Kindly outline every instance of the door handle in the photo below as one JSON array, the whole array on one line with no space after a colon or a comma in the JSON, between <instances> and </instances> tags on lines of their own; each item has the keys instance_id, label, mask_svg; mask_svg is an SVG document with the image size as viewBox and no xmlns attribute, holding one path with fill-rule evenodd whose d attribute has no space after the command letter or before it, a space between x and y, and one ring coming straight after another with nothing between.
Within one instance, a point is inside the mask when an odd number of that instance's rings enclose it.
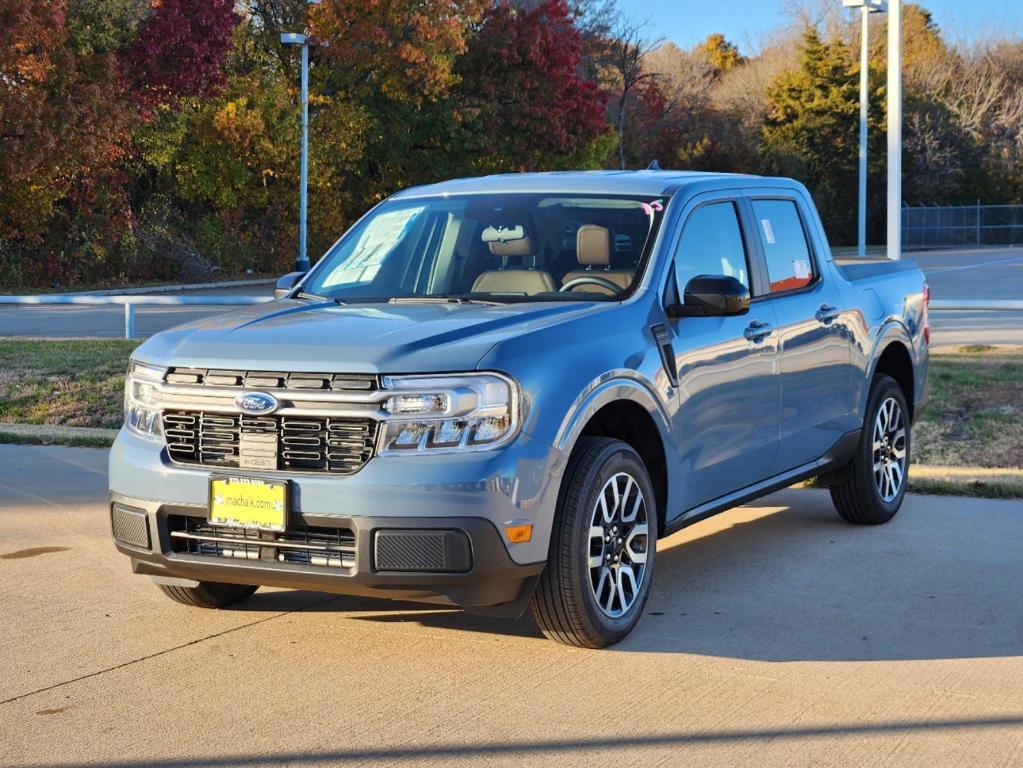
<instances>
[{"instance_id":1,"label":"door handle","mask_svg":"<svg viewBox=\"0 0 1023 768\"><path fill-rule=\"evenodd\" d=\"M815 318L820 322L826 324L831 322L837 318L841 311L836 307L826 304L822 304L815 314Z\"/></svg>"},{"instance_id":2,"label":"door handle","mask_svg":"<svg viewBox=\"0 0 1023 768\"><path fill-rule=\"evenodd\" d=\"M746 339L752 342L759 342L771 334L773 330L772 326L768 323L756 320L752 320L742 333Z\"/></svg>"}]
</instances>

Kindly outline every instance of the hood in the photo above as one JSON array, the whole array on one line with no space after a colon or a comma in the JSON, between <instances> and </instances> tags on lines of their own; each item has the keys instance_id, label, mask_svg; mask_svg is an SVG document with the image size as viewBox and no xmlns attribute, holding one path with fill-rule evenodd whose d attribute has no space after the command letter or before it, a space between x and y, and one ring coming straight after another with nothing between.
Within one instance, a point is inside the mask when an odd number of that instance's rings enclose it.
<instances>
[{"instance_id":1,"label":"hood","mask_svg":"<svg viewBox=\"0 0 1023 768\"><path fill-rule=\"evenodd\" d=\"M474 370L484 355L503 339L593 312L595 304L575 302L497 305L413 303L337 305L331 302L280 300L194 321L151 337L134 354L137 359L157 365L264 370L363 373L425 373Z\"/></svg>"}]
</instances>

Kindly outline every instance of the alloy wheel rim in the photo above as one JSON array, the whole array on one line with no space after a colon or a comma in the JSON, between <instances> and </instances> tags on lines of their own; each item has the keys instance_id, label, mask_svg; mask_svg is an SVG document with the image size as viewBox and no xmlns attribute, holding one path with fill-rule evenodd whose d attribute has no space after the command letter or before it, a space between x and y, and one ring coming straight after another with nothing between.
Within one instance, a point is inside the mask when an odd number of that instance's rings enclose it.
<instances>
[{"instance_id":1,"label":"alloy wheel rim","mask_svg":"<svg viewBox=\"0 0 1023 768\"><path fill-rule=\"evenodd\" d=\"M619 472L607 480L597 497L592 510L587 549L589 580L591 591L600 610L608 617L619 618L627 613L635 603L641 591L646 573L649 544L649 532L646 499L638 482L629 473Z\"/></svg>"},{"instance_id":2,"label":"alloy wheel rim","mask_svg":"<svg viewBox=\"0 0 1023 768\"><path fill-rule=\"evenodd\" d=\"M894 500L901 490L905 480L907 433L900 405L894 398L889 397L883 401L876 416L873 431L873 470L875 486L883 501L888 503Z\"/></svg>"}]
</instances>

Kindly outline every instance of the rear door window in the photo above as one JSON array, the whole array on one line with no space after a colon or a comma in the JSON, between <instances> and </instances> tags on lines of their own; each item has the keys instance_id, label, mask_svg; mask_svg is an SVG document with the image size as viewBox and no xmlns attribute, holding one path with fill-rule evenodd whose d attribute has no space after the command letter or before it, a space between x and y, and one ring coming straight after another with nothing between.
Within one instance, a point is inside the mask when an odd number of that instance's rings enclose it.
<instances>
[{"instance_id":1,"label":"rear door window","mask_svg":"<svg viewBox=\"0 0 1023 768\"><path fill-rule=\"evenodd\" d=\"M752 200L752 206L764 251L771 294L801 289L814 281L814 264L802 221L795 202L791 200L762 200Z\"/></svg>"}]
</instances>

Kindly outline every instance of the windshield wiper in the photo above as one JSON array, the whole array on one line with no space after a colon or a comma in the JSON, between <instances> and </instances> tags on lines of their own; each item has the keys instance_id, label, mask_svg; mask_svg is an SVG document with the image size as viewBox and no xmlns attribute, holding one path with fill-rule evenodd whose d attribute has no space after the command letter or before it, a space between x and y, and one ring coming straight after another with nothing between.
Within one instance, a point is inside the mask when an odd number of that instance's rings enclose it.
<instances>
[{"instance_id":1,"label":"windshield wiper","mask_svg":"<svg viewBox=\"0 0 1023 768\"><path fill-rule=\"evenodd\" d=\"M473 304L489 306L496 306L501 304L501 302L477 298L462 294L440 294L436 295L412 296L402 296L389 298L387 303L442 303L465 304Z\"/></svg>"},{"instance_id":2,"label":"windshield wiper","mask_svg":"<svg viewBox=\"0 0 1023 768\"><path fill-rule=\"evenodd\" d=\"M336 297L327 297L305 291L299 291L294 298L305 298L313 300L328 302L331 301L339 305L345 305L346 302Z\"/></svg>"}]
</instances>

